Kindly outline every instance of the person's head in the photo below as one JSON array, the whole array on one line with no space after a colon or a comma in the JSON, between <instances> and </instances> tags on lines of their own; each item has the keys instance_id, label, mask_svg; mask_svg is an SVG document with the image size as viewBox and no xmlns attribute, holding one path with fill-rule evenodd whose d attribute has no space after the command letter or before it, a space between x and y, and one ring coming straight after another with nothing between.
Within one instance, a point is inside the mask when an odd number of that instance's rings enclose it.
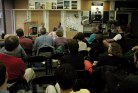
<instances>
[{"instance_id":1,"label":"person's head","mask_svg":"<svg viewBox=\"0 0 138 93\"><path fill-rule=\"evenodd\" d=\"M0 64L0 87L4 84L7 78L6 71L6 67L1 61Z\"/></svg>"},{"instance_id":2,"label":"person's head","mask_svg":"<svg viewBox=\"0 0 138 93\"><path fill-rule=\"evenodd\" d=\"M6 50L11 52L11 51L15 50L18 46L19 44L19 40L17 36L9 36L6 38L5 39L4 43L5 41L5 48Z\"/></svg>"},{"instance_id":3,"label":"person's head","mask_svg":"<svg viewBox=\"0 0 138 93\"><path fill-rule=\"evenodd\" d=\"M42 22L41 25L43 28L45 25L45 23Z\"/></svg>"},{"instance_id":4,"label":"person's head","mask_svg":"<svg viewBox=\"0 0 138 93\"><path fill-rule=\"evenodd\" d=\"M5 33L2 33L1 38L4 39Z\"/></svg>"},{"instance_id":5,"label":"person's head","mask_svg":"<svg viewBox=\"0 0 138 93\"><path fill-rule=\"evenodd\" d=\"M62 27L61 26L61 22L59 22L58 28Z\"/></svg>"},{"instance_id":6,"label":"person's head","mask_svg":"<svg viewBox=\"0 0 138 93\"><path fill-rule=\"evenodd\" d=\"M120 32L124 32L125 31L125 27L123 25L119 25L118 27L117 25L117 31Z\"/></svg>"},{"instance_id":7,"label":"person's head","mask_svg":"<svg viewBox=\"0 0 138 93\"><path fill-rule=\"evenodd\" d=\"M79 45L77 40L75 39L72 39L68 40L68 44L67 42L68 48L70 53L74 53L72 54L78 53Z\"/></svg>"},{"instance_id":8,"label":"person's head","mask_svg":"<svg viewBox=\"0 0 138 93\"><path fill-rule=\"evenodd\" d=\"M99 11L99 8L97 6L96 11Z\"/></svg>"},{"instance_id":9,"label":"person's head","mask_svg":"<svg viewBox=\"0 0 138 93\"><path fill-rule=\"evenodd\" d=\"M20 28L16 30L16 34L20 37L24 36L24 32L22 28Z\"/></svg>"},{"instance_id":10,"label":"person's head","mask_svg":"<svg viewBox=\"0 0 138 93\"><path fill-rule=\"evenodd\" d=\"M61 89L64 90L72 89L73 85L74 85L76 80L76 76L77 74L75 69L72 65L68 64L64 64L62 65L58 68L57 69L55 72L55 76L57 81L58 82Z\"/></svg>"},{"instance_id":11,"label":"person's head","mask_svg":"<svg viewBox=\"0 0 138 93\"><path fill-rule=\"evenodd\" d=\"M111 29L115 29L115 24L111 24Z\"/></svg>"},{"instance_id":12,"label":"person's head","mask_svg":"<svg viewBox=\"0 0 138 93\"><path fill-rule=\"evenodd\" d=\"M92 33L97 33L98 31L98 27L94 27L93 29L92 27Z\"/></svg>"},{"instance_id":13,"label":"person's head","mask_svg":"<svg viewBox=\"0 0 138 93\"><path fill-rule=\"evenodd\" d=\"M54 26L53 31L57 31L57 27L55 27Z\"/></svg>"},{"instance_id":14,"label":"person's head","mask_svg":"<svg viewBox=\"0 0 138 93\"><path fill-rule=\"evenodd\" d=\"M75 38L81 41L85 38L84 34L82 32L78 32L76 36L78 36Z\"/></svg>"},{"instance_id":15,"label":"person's head","mask_svg":"<svg viewBox=\"0 0 138 93\"><path fill-rule=\"evenodd\" d=\"M57 31L56 34L58 37L63 37L63 31Z\"/></svg>"},{"instance_id":16,"label":"person's head","mask_svg":"<svg viewBox=\"0 0 138 93\"><path fill-rule=\"evenodd\" d=\"M122 56L123 54L122 55L122 50L121 46L117 43L116 42L112 42L111 44L110 42L108 49L108 53L113 55L116 56Z\"/></svg>"},{"instance_id":17,"label":"person's head","mask_svg":"<svg viewBox=\"0 0 138 93\"><path fill-rule=\"evenodd\" d=\"M47 34L46 33L46 28L41 28L40 30L40 34L43 35Z\"/></svg>"}]
</instances>

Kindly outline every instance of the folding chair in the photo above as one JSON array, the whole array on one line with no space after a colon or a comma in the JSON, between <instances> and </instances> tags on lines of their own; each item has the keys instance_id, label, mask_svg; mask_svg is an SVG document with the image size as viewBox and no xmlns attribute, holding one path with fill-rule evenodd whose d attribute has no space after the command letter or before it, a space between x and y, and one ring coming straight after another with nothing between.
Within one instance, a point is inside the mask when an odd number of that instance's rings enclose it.
<instances>
[{"instance_id":1,"label":"folding chair","mask_svg":"<svg viewBox=\"0 0 138 93\"><path fill-rule=\"evenodd\" d=\"M28 65L28 66L33 68L35 72L36 71L45 71L47 75L48 71L48 68L46 63L48 59L44 56L32 56L27 59Z\"/></svg>"},{"instance_id":2,"label":"folding chair","mask_svg":"<svg viewBox=\"0 0 138 93\"><path fill-rule=\"evenodd\" d=\"M73 88L76 92L77 91L81 89L82 88L86 89L90 89L91 85L91 81L90 77L91 79L90 72L86 70L77 70L77 80Z\"/></svg>"},{"instance_id":3,"label":"folding chair","mask_svg":"<svg viewBox=\"0 0 138 93\"><path fill-rule=\"evenodd\" d=\"M48 46L44 46L40 48L37 50L37 56L45 56L47 59L46 66L48 69L50 74L51 72L52 74L52 56L54 52L54 51L53 47Z\"/></svg>"},{"instance_id":4,"label":"folding chair","mask_svg":"<svg viewBox=\"0 0 138 93\"><path fill-rule=\"evenodd\" d=\"M34 79L33 79L32 83L32 87L33 93L37 93L37 86L35 85L50 85L48 84L53 85L57 84L56 83L56 79L54 75L46 75L44 76L38 77Z\"/></svg>"},{"instance_id":5,"label":"folding chair","mask_svg":"<svg viewBox=\"0 0 138 93\"><path fill-rule=\"evenodd\" d=\"M88 57L88 51L86 50L82 50L78 52L85 58L86 57Z\"/></svg>"}]
</instances>

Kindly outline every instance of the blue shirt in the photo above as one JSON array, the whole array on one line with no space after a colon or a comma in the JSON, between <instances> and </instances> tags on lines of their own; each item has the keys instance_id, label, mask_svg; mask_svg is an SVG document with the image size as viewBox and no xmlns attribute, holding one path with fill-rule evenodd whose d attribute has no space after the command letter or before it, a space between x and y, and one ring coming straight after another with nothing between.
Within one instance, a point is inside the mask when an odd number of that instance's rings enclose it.
<instances>
[{"instance_id":1,"label":"blue shirt","mask_svg":"<svg viewBox=\"0 0 138 93\"><path fill-rule=\"evenodd\" d=\"M94 33L92 34L91 34L88 40L87 40L90 45L96 38L96 34Z\"/></svg>"},{"instance_id":2,"label":"blue shirt","mask_svg":"<svg viewBox=\"0 0 138 93\"><path fill-rule=\"evenodd\" d=\"M39 37L37 37L34 43L34 48L37 49L43 45L48 45L53 46L53 41L52 37L46 35L42 35Z\"/></svg>"}]
</instances>

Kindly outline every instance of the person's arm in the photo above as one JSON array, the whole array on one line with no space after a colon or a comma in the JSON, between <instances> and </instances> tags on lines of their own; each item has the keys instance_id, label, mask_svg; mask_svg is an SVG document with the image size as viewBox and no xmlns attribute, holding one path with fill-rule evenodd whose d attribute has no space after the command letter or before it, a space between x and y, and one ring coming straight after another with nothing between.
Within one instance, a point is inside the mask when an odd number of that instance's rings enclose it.
<instances>
[{"instance_id":1,"label":"person's arm","mask_svg":"<svg viewBox=\"0 0 138 93\"><path fill-rule=\"evenodd\" d=\"M115 41L121 40L122 38L121 34L117 34L113 39Z\"/></svg>"},{"instance_id":2,"label":"person's arm","mask_svg":"<svg viewBox=\"0 0 138 93\"><path fill-rule=\"evenodd\" d=\"M19 57L18 61L20 62L16 63L16 69L19 70L19 74L23 77L24 77L26 67L25 62L21 59Z\"/></svg>"},{"instance_id":3,"label":"person's arm","mask_svg":"<svg viewBox=\"0 0 138 93\"><path fill-rule=\"evenodd\" d=\"M138 45L136 46L134 46L131 50L133 51L138 50Z\"/></svg>"},{"instance_id":4,"label":"person's arm","mask_svg":"<svg viewBox=\"0 0 138 93\"><path fill-rule=\"evenodd\" d=\"M27 59L27 55L25 51L20 44L19 46L21 54L21 59L22 57L25 62Z\"/></svg>"},{"instance_id":5,"label":"person's arm","mask_svg":"<svg viewBox=\"0 0 138 93\"><path fill-rule=\"evenodd\" d=\"M105 47L108 47L110 43L116 41L113 39L107 39L103 40L103 43Z\"/></svg>"}]
</instances>

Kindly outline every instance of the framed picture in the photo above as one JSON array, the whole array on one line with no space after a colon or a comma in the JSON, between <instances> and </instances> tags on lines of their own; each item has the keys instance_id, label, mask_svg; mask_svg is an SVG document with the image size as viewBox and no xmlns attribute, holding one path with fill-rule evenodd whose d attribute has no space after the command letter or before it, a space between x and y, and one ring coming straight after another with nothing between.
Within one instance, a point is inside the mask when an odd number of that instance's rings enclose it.
<instances>
[{"instance_id":1,"label":"framed picture","mask_svg":"<svg viewBox=\"0 0 138 93\"><path fill-rule=\"evenodd\" d=\"M35 9L41 9L41 5L40 2L35 2Z\"/></svg>"},{"instance_id":2,"label":"framed picture","mask_svg":"<svg viewBox=\"0 0 138 93\"><path fill-rule=\"evenodd\" d=\"M38 34L37 27L32 27L30 30L30 31L29 35L32 36L30 35L37 36Z\"/></svg>"},{"instance_id":3,"label":"framed picture","mask_svg":"<svg viewBox=\"0 0 138 93\"><path fill-rule=\"evenodd\" d=\"M52 9L57 9L57 3L56 2L52 2Z\"/></svg>"},{"instance_id":4,"label":"framed picture","mask_svg":"<svg viewBox=\"0 0 138 93\"><path fill-rule=\"evenodd\" d=\"M72 9L77 9L77 1L72 1L71 5Z\"/></svg>"},{"instance_id":5,"label":"framed picture","mask_svg":"<svg viewBox=\"0 0 138 93\"><path fill-rule=\"evenodd\" d=\"M57 3L57 9L63 9L63 0L58 0Z\"/></svg>"},{"instance_id":6,"label":"framed picture","mask_svg":"<svg viewBox=\"0 0 138 93\"><path fill-rule=\"evenodd\" d=\"M64 1L64 9L69 9L70 7L70 1Z\"/></svg>"},{"instance_id":7,"label":"framed picture","mask_svg":"<svg viewBox=\"0 0 138 93\"><path fill-rule=\"evenodd\" d=\"M116 20L115 15L115 11L109 11L109 20Z\"/></svg>"},{"instance_id":8,"label":"framed picture","mask_svg":"<svg viewBox=\"0 0 138 93\"><path fill-rule=\"evenodd\" d=\"M101 22L103 18L103 2L95 1L93 2L92 3L91 10L91 14L92 22Z\"/></svg>"},{"instance_id":9,"label":"framed picture","mask_svg":"<svg viewBox=\"0 0 138 93\"><path fill-rule=\"evenodd\" d=\"M46 2L46 9L52 9L52 2Z\"/></svg>"},{"instance_id":10,"label":"framed picture","mask_svg":"<svg viewBox=\"0 0 138 93\"><path fill-rule=\"evenodd\" d=\"M46 3L45 2L41 2L40 5L40 9L46 9Z\"/></svg>"}]
</instances>

